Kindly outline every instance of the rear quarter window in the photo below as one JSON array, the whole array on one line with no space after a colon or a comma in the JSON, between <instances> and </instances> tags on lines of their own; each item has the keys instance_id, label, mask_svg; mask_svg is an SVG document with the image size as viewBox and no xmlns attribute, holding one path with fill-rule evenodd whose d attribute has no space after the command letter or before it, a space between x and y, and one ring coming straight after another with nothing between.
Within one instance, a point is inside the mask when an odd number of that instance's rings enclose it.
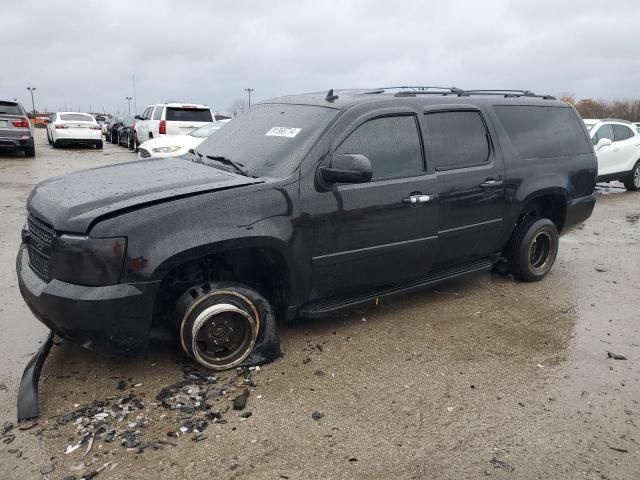
<instances>
[{"instance_id":1,"label":"rear quarter window","mask_svg":"<svg viewBox=\"0 0 640 480\"><path fill-rule=\"evenodd\" d=\"M591 145L585 134L582 123L570 107L545 106L496 105L494 108L500 121L520 158L544 158L574 155L591 152Z\"/></svg>"},{"instance_id":2,"label":"rear quarter window","mask_svg":"<svg viewBox=\"0 0 640 480\"><path fill-rule=\"evenodd\" d=\"M182 121L205 122L209 122L213 121L212 115L210 109L181 108L176 107L167 107L165 118L168 121Z\"/></svg>"}]
</instances>

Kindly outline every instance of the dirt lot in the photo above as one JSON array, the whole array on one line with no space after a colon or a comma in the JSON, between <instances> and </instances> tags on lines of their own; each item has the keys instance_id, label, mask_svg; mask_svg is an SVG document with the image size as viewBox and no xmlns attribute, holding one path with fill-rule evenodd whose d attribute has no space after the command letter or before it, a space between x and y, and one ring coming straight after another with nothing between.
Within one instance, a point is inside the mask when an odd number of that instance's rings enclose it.
<instances>
[{"instance_id":1,"label":"dirt lot","mask_svg":"<svg viewBox=\"0 0 640 480\"><path fill-rule=\"evenodd\" d=\"M41 383L41 418L29 430L8 430L0 442L0 478L79 478L104 466L97 479L154 478L332 478L493 478L634 479L640 470L640 195L614 186L600 189L596 211L586 226L563 237L557 264L546 281L528 285L494 275L480 275L320 321L300 321L281 328L284 357L245 378L231 371L197 387L212 394L209 422L205 430L172 437L195 413L166 409L156 397L164 386L182 380L190 365L168 342L155 341L148 359L135 361L101 357L64 342L54 347L44 367ZM46 333L19 298L14 263L29 189L42 179L68 171L135 159L134 154L108 144L103 151L84 149L53 150L38 131L38 155L34 160L0 154L0 421L15 421L15 401L20 372ZM107 400L105 429L85 457L86 445L65 456L64 449L79 442L76 421L60 422L58 418L95 400ZM112 406L127 403L130 392L139 406L125 419L118 419ZM229 408L241 390L237 383L252 384L245 410ZM133 434L129 450L121 442L127 431ZM608 358L607 351L625 355L626 361ZM106 443L105 434L116 430L115 441ZM188 380L183 394L196 391Z\"/></svg>"}]
</instances>

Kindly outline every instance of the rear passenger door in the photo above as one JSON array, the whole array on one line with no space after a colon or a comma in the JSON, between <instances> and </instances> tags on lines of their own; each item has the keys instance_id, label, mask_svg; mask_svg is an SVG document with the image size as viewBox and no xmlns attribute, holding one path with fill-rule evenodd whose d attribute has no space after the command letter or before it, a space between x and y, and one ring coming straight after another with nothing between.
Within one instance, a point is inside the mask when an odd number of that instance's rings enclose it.
<instances>
[{"instance_id":1,"label":"rear passenger door","mask_svg":"<svg viewBox=\"0 0 640 480\"><path fill-rule=\"evenodd\" d=\"M425 111L423 118L423 135L426 149L428 169L436 174L439 213L437 230L438 246L434 267L455 262L463 262L488 256L501 249L503 223L507 213L508 204L504 187L505 171L503 158L494 147L489 126L482 112L472 106L454 106L444 109L440 106Z\"/></svg>"},{"instance_id":2,"label":"rear passenger door","mask_svg":"<svg viewBox=\"0 0 640 480\"><path fill-rule=\"evenodd\" d=\"M640 137L636 136L630 127L620 124L614 124L613 127L615 141L613 145L616 155L615 172L622 172L631 171L639 157L638 153L640 145Z\"/></svg>"}]
</instances>

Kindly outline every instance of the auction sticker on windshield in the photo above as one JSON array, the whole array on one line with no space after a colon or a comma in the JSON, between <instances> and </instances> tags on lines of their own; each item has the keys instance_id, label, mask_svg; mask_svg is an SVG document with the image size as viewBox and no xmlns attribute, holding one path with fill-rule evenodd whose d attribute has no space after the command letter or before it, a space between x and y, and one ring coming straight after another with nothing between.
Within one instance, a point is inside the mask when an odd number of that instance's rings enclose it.
<instances>
[{"instance_id":1,"label":"auction sticker on windshield","mask_svg":"<svg viewBox=\"0 0 640 480\"><path fill-rule=\"evenodd\" d=\"M293 138L302 130L300 128L286 127L272 127L264 136L275 136Z\"/></svg>"}]
</instances>

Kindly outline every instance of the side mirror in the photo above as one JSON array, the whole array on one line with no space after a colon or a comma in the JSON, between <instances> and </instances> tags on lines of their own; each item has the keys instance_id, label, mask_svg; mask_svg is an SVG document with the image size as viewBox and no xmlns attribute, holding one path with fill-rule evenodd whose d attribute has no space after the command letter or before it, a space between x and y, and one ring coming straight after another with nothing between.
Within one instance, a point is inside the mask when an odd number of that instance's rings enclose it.
<instances>
[{"instance_id":1,"label":"side mirror","mask_svg":"<svg viewBox=\"0 0 640 480\"><path fill-rule=\"evenodd\" d=\"M612 143L611 139L607 138L601 138L598 142L596 146L597 151L598 150L604 147L612 145Z\"/></svg>"},{"instance_id":2,"label":"side mirror","mask_svg":"<svg viewBox=\"0 0 640 480\"><path fill-rule=\"evenodd\" d=\"M324 181L328 183L365 183L370 181L372 177L372 167L370 161L366 156L359 154L346 154L334 156L329 167L320 167L320 172Z\"/></svg>"},{"instance_id":3,"label":"side mirror","mask_svg":"<svg viewBox=\"0 0 640 480\"><path fill-rule=\"evenodd\" d=\"M142 120L141 116L139 115L135 115L134 119L135 118L137 120Z\"/></svg>"}]
</instances>

